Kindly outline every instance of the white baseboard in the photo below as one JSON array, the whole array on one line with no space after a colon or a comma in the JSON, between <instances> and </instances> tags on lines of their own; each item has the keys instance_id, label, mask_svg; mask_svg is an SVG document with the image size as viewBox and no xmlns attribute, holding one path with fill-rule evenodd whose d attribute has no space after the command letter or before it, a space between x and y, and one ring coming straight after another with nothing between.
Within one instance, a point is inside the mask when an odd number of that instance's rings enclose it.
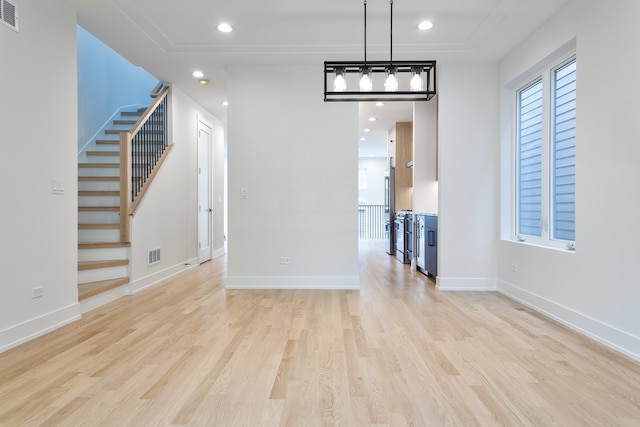
<instances>
[{"instance_id":1,"label":"white baseboard","mask_svg":"<svg viewBox=\"0 0 640 427\"><path fill-rule=\"evenodd\" d=\"M126 295L134 295L145 289L152 287L160 282L189 269L197 267L199 264L197 258L191 259L146 276L138 279L126 285Z\"/></svg>"},{"instance_id":2,"label":"white baseboard","mask_svg":"<svg viewBox=\"0 0 640 427\"><path fill-rule=\"evenodd\" d=\"M212 258L217 258L226 254L226 249L223 247L213 251L212 256Z\"/></svg>"},{"instance_id":3,"label":"white baseboard","mask_svg":"<svg viewBox=\"0 0 640 427\"><path fill-rule=\"evenodd\" d=\"M535 294L504 281L498 281L498 292L560 323L569 328L602 344L635 360L640 361L640 337L635 336L567 307Z\"/></svg>"},{"instance_id":4,"label":"white baseboard","mask_svg":"<svg viewBox=\"0 0 640 427\"><path fill-rule=\"evenodd\" d=\"M126 295L126 283L120 286L98 294L83 300L79 302L81 315L90 311L112 302Z\"/></svg>"},{"instance_id":5,"label":"white baseboard","mask_svg":"<svg viewBox=\"0 0 640 427\"><path fill-rule=\"evenodd\" d=\"M436 289L443 291L495 291L497 288L495 278L446 278L439 276L436 279Z\"/></svg>"},{"instance_id":6,"label":"white baseboard","mask_svg":"<svg viewBox=\"0 0 640 427\"><path fill-rule=\"evenodd\" d=\"M80 314L78 302L70 305L10 327L0 331L0 353L43 335L80 319Z\"/></svg>"},{"instance_id":7,"label":"white baseboard","mask_svg":"<svg viewBox=\"0 0 640 427\"><path fill-rule=\"evenodd\" d=\"M294 277L254 276L232 276L226 278L225 289L294 289L298 290L302 289L311 290L360 290L360 280L358 276L330 277Z\"/></svg>"}]
</instances>

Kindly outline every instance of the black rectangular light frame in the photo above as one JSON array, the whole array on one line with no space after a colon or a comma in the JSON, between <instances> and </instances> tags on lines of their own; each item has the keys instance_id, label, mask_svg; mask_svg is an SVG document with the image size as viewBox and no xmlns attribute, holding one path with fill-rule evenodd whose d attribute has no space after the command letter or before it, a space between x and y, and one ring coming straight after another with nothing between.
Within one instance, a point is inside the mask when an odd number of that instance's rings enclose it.
<instances>
[{"instance_id":1,"label":"black rectangular light frame","mask_svg":"<svg viewBox=\"0 0 640 427\"><path fill-rule=\"evenodd\" d=\"M365 62L353 61L340 62L334 61L324 61L324 102L331 102L389 101L430 101L436 94L436 60L426 61L378 61L369 61ZM328 82L331 76L335 76L337 70L346 73L360 73L365 66L371 74L386 74L390 66L395 67L397 74L410 74L418 68L424 75L425 86L424 90L418 91L339 91L329 90Z\"/></svg>"}]
</instances>

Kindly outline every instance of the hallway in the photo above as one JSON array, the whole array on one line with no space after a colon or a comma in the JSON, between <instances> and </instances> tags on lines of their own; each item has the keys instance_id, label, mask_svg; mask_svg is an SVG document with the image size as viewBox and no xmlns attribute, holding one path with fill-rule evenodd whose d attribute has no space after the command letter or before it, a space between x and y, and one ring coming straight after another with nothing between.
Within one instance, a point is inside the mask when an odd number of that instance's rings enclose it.
<instances>
[{"instance_id":1,"label":"hallway","mask_svg":"<svg viewBox=\"0 0 640 427\"><path fill-rule=\"evenodd\" d=\"M431 280L384 253L383 242L360 241L360 291L270 290L232 291L224 290L225 257L217 258L139 294L124 298L84 315L83 319L0 355L0 426L34 425L61 426L157 426L178 425L209 426L362 426L377 425L454 426L497 425L627 426L640 424L640 365L565 328L496 293L438 292Z\"/></svg>"}]
</instances>

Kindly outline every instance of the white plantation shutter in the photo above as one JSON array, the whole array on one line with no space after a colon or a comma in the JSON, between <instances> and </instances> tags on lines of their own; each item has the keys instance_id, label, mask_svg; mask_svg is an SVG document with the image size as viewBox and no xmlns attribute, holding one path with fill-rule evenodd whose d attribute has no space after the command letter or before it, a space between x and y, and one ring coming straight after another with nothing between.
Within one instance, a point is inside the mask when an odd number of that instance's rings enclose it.
<instances>
[{"instance_id":1,"label":"white plantation shutter","mask_svg":"<svg viewBox=\"0 0 640 427\"><path fill-rule=\"evenodd\" d=\"M552 146L552 167L553 171L552 184L552 239L575 241L575 207L576 121L576 60L574 59L553 71L553 79Z\"/></svg>"},{"instance_id":2,"label":"white plantation shutter","mask_svg":"<svg viewBox=\"0 0 640 427\"><path fill-rule=\"evenodd\" d=\"M542 81L541 79L518 92L518 167L517 180L518 184L517 199L517 226L518 234L536 236L541 236L542 193Z\"/></svg>"}]
</instances>

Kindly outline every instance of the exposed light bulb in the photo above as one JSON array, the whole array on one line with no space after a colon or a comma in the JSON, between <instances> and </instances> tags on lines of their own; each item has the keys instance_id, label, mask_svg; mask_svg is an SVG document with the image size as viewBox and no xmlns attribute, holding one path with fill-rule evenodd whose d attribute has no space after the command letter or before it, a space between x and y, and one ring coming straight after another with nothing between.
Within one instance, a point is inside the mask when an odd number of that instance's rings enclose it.
<instances>
[{"instance_id":1,"label":"exposed light bulb","mask_svg":"<svg viewBox=\"0 0 640 427\"><path fill-rule=\"evenodd\" d=\"M414 72L412 77L410 81L410 87L412 91L422 91L423 89L423 85L422 78L420 72Z\"/></svg>"},{"instance_id":2,"label":"exposed light bulb","mask_svg":"<svg viewBox=\"0 0 640 427\"><path fill-rule=\"evenodd\" d=\"M360 91L367 92L371 91L373 86L373 84L370 75L370 70L366 67L362 69L362 75L359 83Z\"/></svg>"},{"instance_id":3,"label":"exposed light bulb","mask_svg":"<svg viewBox=\"0 0 640 427\"><path fill-rule=\"evenodd\" d=\"M342 92L346 90L346 86L347 86L344 76L343 72L336 72L336 76L333 84L335 93L336 92Z\"/></svg>"},{"instance_id":4,"label":"exposed light bulb","mask_svg":"<svg viewBox=\"0 0 640 427\"><path fill-rule=\"evenodd\" d=\"M398 82L395 73L395 71L390 71L385 82L384 87L385 87L385 91L389 92L393 92L398 90Z\"/></svg>"}]
</instances>

